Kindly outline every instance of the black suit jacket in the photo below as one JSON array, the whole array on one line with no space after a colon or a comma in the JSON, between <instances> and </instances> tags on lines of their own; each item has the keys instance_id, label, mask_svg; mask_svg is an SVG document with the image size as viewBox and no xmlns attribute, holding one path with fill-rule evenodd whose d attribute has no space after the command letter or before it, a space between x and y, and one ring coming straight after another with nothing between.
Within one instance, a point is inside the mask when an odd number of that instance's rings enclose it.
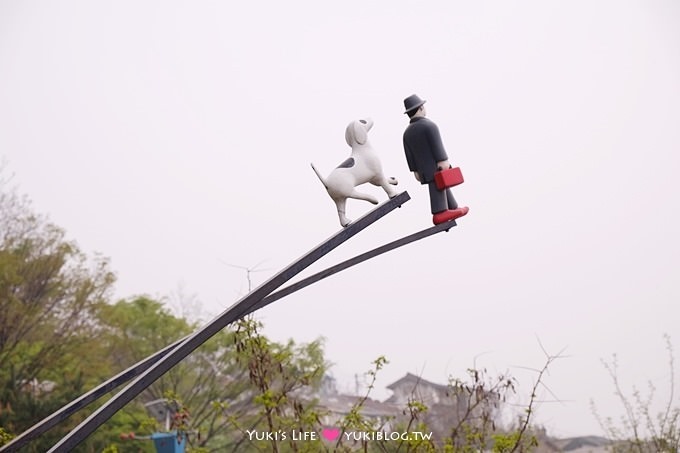
<instances>
[{"instance_id":1,"label":"black suit jacket","mask_svg":"<svg viewBox=\"0 0 680 453\"><path fill-rule=\"evenodd\" d=\"M437 170L437 162L449 159L444 148L438 128L435 123L425 117L413 117L403 136L403 144L409 169L420 174L421 184L426 184L434 180L434 174Z\"/></svg>"}]
</instances>

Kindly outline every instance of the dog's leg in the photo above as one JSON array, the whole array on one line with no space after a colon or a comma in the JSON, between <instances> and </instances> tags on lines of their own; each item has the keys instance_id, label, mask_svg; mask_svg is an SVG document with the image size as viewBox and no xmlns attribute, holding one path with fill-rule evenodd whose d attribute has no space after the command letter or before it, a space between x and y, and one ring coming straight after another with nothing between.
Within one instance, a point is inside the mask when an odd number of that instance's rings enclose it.
<instances>
[{"instance_id":1,"label":"dog's leg","mask_svg":"<svg viewBox=\"0 0 680 453\"><path fill-rule=\"evenodd\" d=\"M379 203L378 199L373 196L374 195L360 193L355 188L348 196L348 198L352 198L367 201L373 204L377 204Z\"/></svg>"},{"instance_id":2,"label":"dog's leg","mask_svg":"<svg viewBox=\"0 0 680 453\"><path fill-rule=\"evenodd\" d=\"M390 199L393 198L399 194L398 190L396 190L393 186L397 185L398 183L397 179L394 177L390 177L385 179L386 183L382 187L385 191Z\"/></svg>"},{"instance_id":3,"label":"dog's leg","mask_svg":"<svg viewBox=\"0 0 680 453\"><path fill-rule=\"evenodd\" d=\"M341 226L345 227L351 223L351 220L347 218L345 214L346 202L346 198L342 198L340 199L336 199L334 200L336 204L339 219Z\"/></svg>"},{"instance_id":4,"label":"dog's leg","mask_svg":"<svg viewBox=\"0 0 680 453\"><path fill-rule=\"evenodd\" d=\"M398 195L399 192L394 188L393 189L392 185L398 185L397 179L393 177L387 178L383 176L378 178L374 178L371 182L371 184L382 187L382 188L386 193L390 199Z\"/></svg>"}]
</instances>

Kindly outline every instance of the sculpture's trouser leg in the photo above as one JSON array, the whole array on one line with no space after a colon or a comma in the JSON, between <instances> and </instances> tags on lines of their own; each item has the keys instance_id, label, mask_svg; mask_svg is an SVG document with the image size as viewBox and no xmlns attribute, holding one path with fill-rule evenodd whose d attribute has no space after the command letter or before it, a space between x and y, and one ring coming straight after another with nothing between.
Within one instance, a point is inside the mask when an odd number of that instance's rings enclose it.
<instances>
[{"instance_id":1,"label":"sculpture's trouser leg","mask_svg":"<svg viewBox=\"0 0 680 453\"><path fill-rule=\"evenodd\" d=\"M449 209L457 209L458 205L450 189L440 190L437 187L435 181L428 182L431 205L431 209L432 215Z\"/></svg>"}]
</instances>

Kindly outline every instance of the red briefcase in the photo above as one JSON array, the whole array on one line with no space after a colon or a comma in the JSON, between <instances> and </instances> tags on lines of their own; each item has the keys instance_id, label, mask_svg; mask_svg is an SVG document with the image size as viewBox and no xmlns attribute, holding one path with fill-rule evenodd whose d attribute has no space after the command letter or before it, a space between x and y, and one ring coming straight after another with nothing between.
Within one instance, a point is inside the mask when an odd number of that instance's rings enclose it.
<instances>
[{"instance_id":1,"label":"red briefcase","mask_svg":"<svg viewBox=\"0 0 680 453\"><path fill-rule=\"evenodd\" d=\"M463 176L461 171L459 167L455 167L435 172L434 178L436 186L439 190L443 190L460 184L464 182Z\"/></svg>"}]
</instances>

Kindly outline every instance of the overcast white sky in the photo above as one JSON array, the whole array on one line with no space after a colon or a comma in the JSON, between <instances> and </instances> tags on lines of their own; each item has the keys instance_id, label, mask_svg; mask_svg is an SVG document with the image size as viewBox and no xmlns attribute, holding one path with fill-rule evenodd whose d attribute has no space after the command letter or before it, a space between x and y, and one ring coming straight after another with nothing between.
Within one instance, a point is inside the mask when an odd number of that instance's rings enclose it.
<instances>
[{"instance_id":1,"label":"overcast white sky","mask_svg":"<svg viewBox=\"0 0 680 453\"><path fill-rule=\"evenodd\" d=\"M248 1L4 1L0 3L0 149L21 191L85 250L109 256L118 277L117 298L143 293L167 297L179 289L196 296L206 317L220 313L247 290L244 272L223 263L268 270L252 275L257 284L339 229L335 208L308 164L313 161L325 174L349 155L343 132L350 120L369 115L376 123L369 136L388 174L398 178L413 200L325 258L306 274L431 224L427 191L408 172L402 150L403 98L415 92L428 101L428 116L438 123L451 160L462 168L467 182L453 190L458 200L472 209L456 228L354 268L276 303L259 314L272 338L308 341L323 335L341 389L353 389L353 374L363 372L382 354L391 362L379 376L377 397L388 396L382 388L409 371L441 384L476 363L494 373L509 370L520 379L520 392L528 392L534 375L519 367L542 367L544 359L538 339L551 354L565 348L569 358L556 362L546 382L563 403L541 404L536 419L556 435L602 434L588 407L593 397L604 414L619 415L601 359L618 352L624 389L652 381L663 395L670 379L662 335L666 331L679 346L680 190L680 4L677 0L533 1ZM371 207L365 202L349 201L349 216L355 219ZM364 189L384 198L378 187Z\"/></svg>"}]
</instances>

